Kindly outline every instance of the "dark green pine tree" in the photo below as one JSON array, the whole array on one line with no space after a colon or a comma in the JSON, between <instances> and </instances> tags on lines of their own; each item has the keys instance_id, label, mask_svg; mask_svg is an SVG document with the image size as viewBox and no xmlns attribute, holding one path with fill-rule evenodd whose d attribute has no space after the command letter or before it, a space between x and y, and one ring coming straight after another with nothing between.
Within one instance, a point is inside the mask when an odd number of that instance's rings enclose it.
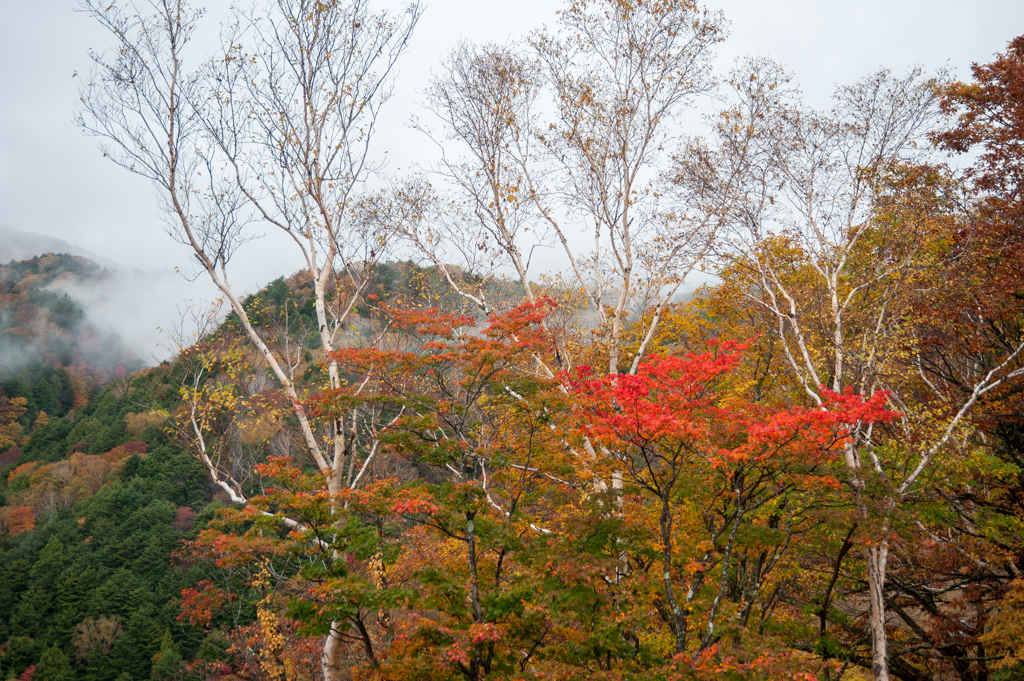
<instances>
[{"instance_id":1,"label":"dark green pine tree","mask_svg":"<svg viewBox=\"0 0 1024 681\"><path fill-rule=\"evenodd\" d=\"M92 595L91 610L97 613L118 616L123 622L132 611L133 605L138 606L140 601L132 599L132 594L140 585L138 579L125 569L119 569L110 574L95 590Z\"/></svg>"},{"instance_id":2,"label":"dark green pine tree","mask_svg":"<svg viewBox=\"0 0 1024 681\"><path fill-rule=\"evenodd\" d=\"M51 309L51 321L60 328L66 330L73 330L84 318L83 312L77 307L72 299L66 293L62 298L58 299L53 305Z\"/></svg>"},{"instance_id":3,"label":"dark green pine tree","mask_svg":"<svg viewBox=\"0 0 1024 681\"><path fill-rule=\"evenodd\" d=\"M3 670L7 678L14 678L39 659L43 648L38 642L25 636L9 638L3 649L3 654L0 658L3 662Z\"/></svg>"},{"instance_id":4,"label":"dark green pine tree","mask_svg":"<svg viewBox=\"0 0 1024 681\"><path fill-rule=\"evenodd\" d=\"M91 593L94 589L98 580L96 571L87 567L82 569L74 569L66 570L63 578L57 588L56 612L52 625L52 635L59 641L69 641L75 627L86 618L86 609Z\"/></svg>"},{"instance_id":5,"label":"dark green pine tree","mask_svg":"<svg viewBox=\"0 0 1024 681\"><path fill-rule=\"evenodd\" d=\"M75 681L77 676L68 658L58 646L54 645L42 654L33 676L33 681Z\"/></svg>"},{"instance_id":6,"label":"dark green pine tree","mask_svg":"<svg viewBox=\"0 0 1024 681\"><path fill-rule=\"evenodd\" d=\"M183 661L169 629L166 629L161 642L160 651L152 669L151 678L155 681L171 681L180 677L185 670Z\"/></svg>"},{"instance_id":7,"label":"dark green pine tree","mask_svg":"<svg viewBox=\"0 0 1024 681\"><path fill-rule=\"evenodd\" d=\"M33 390L33 396L36 408L40 411L44 411L49 415L56 415L60 411L59 406L58 397L50 383L46 378L42 378L36 384Z\"/></svg>"},{"instance_id":8,"label":"dark green pine tree","mask_svg":"<svg viewBox=\"0 0 1024 681\"><path fill-rule=\"evenodd\" d=\"M26 590L29 577L30 565L25 559L17 559L0 571L0 641L5 641L11 634L10 623L22 593Z\"/></svg>"},{"instance_id":9,"label":"dark green pine tree","mask_svg":"<svg viewBox=\"0 0 1024 681\"><path fill-rule=\"evenodd\" d=\"M56 587L68 562L64 549L63 543L58 539L56 535L52 535L40 553L31 570L31 578L34 586L42 586L52 590Z\"/></svg>"},{"instance_id":10,"label":"dark green pine tree","mask_svg":"<svg viewBox=\"0 0 1024 681\"><path fill-rule=\"evenodd\" d=\"M44 635L55 614L55 598L58 584L68 563L63 545L56 536L51 536L45 547L40 551L39 556L30 572L30 582L13 615L11 622L11 632L15 635L25 635L35 638Z\"/></svg>"},{"instance_id":11,"label":"dark green pine tree","mask_svg":"<svg viewBox=\"0 0 1024 681\"><path fill-rule=\"evenodd\" d=\"M131 613L125 624L124 633L116 640L110 659L111 666L116 669L129 672L134 679L144 679L150 676L153 656L159 651L162 630L157 622L158 613L152 604L147 603L138 610Z\"/></svg>"}]
</instances>

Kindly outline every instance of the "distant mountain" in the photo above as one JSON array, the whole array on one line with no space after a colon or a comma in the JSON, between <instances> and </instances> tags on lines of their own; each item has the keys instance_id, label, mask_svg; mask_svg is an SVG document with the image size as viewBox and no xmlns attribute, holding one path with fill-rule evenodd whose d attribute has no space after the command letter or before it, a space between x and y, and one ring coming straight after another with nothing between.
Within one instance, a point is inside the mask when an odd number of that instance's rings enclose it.
<instances>
[{"instance_id":1,"label":"distant mountain","mask_svg":"<svg viewBox=\"0 0 1024 681\"><path fill-rule=\"evenodd\" d=\"M33 279L24 285L69 295L97 329L116 334L146 363L151 364L167 358L172 354L171 342L162 334L161 329L174 328L181 319L180 308L188 306L190 300L200 307L219 296L206 277L191 282L171 268L145 271L124 266L72 243L52 237L23 231L0 225L0 264L27 261L49 254L66 254L90 263L86 277L75 271L62 277L50 276L45 280Z\"/></svg>"},{"instance_id":2,"label":"distant mountain","mask_svg":"<svg viewBox=\"0 0 1024 681\"><path fill-rule=\"evenodd\" d=\"M84 257L66 254L46 254L0 266L0 396L25 399L27 411L19 417L27 431L43 411L48 416L62 416L78 406L84 405L103 387L115 379L142 366L135 353L114 333L96 326L75 299L65 291L70 288L85 289L104 286L112 276L110 272Z\"/></svg>"},{"instance_id":3,"label":"distant mountain","mask_svg":"<svg viewBox=\"0 0 1024 681\"><path fill-rule=\"evenodd\" d=\"M67 241L50 236L23 231L4 225L0 225L0 263L27 259L48 253L63 253L85 257L105 268L114 270L121 269L121 265L102 256Z\"/></svg>"}]
</instances>

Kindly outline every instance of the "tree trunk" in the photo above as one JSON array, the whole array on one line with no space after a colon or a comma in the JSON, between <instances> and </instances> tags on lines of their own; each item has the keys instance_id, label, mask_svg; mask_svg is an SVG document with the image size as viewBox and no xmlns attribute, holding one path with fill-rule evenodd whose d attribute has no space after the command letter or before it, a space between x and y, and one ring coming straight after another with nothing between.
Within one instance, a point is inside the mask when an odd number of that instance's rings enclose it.
<instances>
[{"instance_id":1,"label":"tree trunk","mask_svg":"<svg viewBox=\"0 0 1024 681\"><path fill-rule=\"evenodd\" d=\"M475 527L474 520L476 512L466 512L467 555L470 577L470 599L473 612L473 620L478 624L483 623L484 619L479 591L479 580L476 550ZM477 681L485 676L486 672L483 668L483 642L475 642L473 650L469 673L470 681Z\"/></svg>"},{"instance_id":2,"label":"tree trunk","mask_svg":"<svg viewBox=\"0 0 1024 681\"><path fill-rule=\"evenodd\" d=\"M867 568L869 599L869 612L872 649L872 673L875 681L890 681L885 624L886 618L884 588L885 584L888 548L888 543L884 541L865 548L865 561Z\"/></svg>"},{"instance_id":3,"label":"tree trunk","mask_svg":"<svg viewBox=\"0 0 1024 681\"><path fill-rule=\"evenodd\" d=\"M322 655L321 665L324 681L340 681L341 677L341 640L338 631L339 622L332 622L331 629L329 634L325 642Z\"/></svg>"},{"instance_id":4,"label":"tree trunk","mask_svg":"<svg viewBox=\"0 0 1024 681\"><path fill-rule=\"evenodd\" d=\"M864 553L869 595L869 624L872 649L872 673L874 681L889 681L890 677L889 672L886 629L885 630L886 614L884 591L888 551L888 543L883 540L875 544L866 546ZM865 484L861 476L861 463L859 450L851 439L844 447L844 456L846 465L853 473L851 484L855 493L856 504L861 516L866 519L870 514L863 497L865 488Z\"/></svg>"},{"instance_id":5,"label":"tree trunk","mask_svg":"<svg viewBox=\"0 0 1024 681\"><path fill-rule=\"evenodd\" d=\"M685 653L688 618L688 609L677 602L672 581L671 569L673 544L671 504L669 498L670 491L666 490L662 498L662 508L659 520L662 542L663 580L665 592L665 600L674 619L675 651L677 655Z\"/></svg>"}]
</instances>

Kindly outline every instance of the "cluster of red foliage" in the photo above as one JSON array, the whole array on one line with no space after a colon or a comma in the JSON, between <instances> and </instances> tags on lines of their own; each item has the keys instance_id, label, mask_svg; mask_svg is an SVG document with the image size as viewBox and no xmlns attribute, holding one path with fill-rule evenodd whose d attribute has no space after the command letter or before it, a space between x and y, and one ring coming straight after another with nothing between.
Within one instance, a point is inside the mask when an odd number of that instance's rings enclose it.
<instances>
[{"instance_id":1,"label":"cluster of red foliage","mask_svg":"<svg viewBox=\"0 0 1024 681\"><path fill-rule=\"evenodd\" d=\"M800 661L790 653L736 657L717 652L723 635L713 633L726 608L745 625L754 609L766 618L758 594L772 581L794 533L808 532L814 521L790 517L789 530L775 529L788 504L812 505L828 495L842 499L838 462L850 423L888 422L887 395L827 394L823 407L778 406L750 401L731 381L744 359L745 343L720 343L713 353L652 356L634 374L598 375L587 367L552 374L537 367L555 354L554 343L543 325L554 304L546 299L494 315L479 332L468 317L441 315L437 310L387 311L412 348L346 348L333 356L347 373L368 379L318 393L303 406L311 418L327 420L346 413L367 419L373 455L398 457L435 471L424 477L369 476L341 489L330 489L322 473L280 456L253 467L262 488L178 553L185 560L206 559L264 591L273 572L273 625L274 631L319 635L335 630L349 662L386 678L478 678L519 669L540 678L572 677L589 669L660 673L682 669L706 677L737 670L798 669ZM209 630L234 594L207 581L182 592L182 622ZM772 554L749 587L750 600L738 606L721 604L730 573L714 571L755 550ZM223 636L262 640L254 630L226 627ZM619 641L643 648L643 656L627 655ZM707 513L708 523L688 522L691 513Z\"/></svg>"}]
</instances>

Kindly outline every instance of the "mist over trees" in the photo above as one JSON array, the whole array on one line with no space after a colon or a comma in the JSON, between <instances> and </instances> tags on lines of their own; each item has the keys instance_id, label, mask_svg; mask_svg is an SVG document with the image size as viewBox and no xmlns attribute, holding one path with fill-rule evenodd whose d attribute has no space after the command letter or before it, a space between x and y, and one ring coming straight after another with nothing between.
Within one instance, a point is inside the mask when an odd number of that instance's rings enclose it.
<instances>
[{"instance_id":1,"label":"mist over trees","mask_svg":"<svg viewBox=\"0 0 1024 681\"><path fill-rule=\"evenodd\" d=\"M39 258L0 269L5 294L3 352L12 358L30 341L47 350L40 370L0 395L2 559L3 672L25 678L466 679L1013 679L1022 674L1021 498L1022 275L1024 36L962 83L943 72L875 73L837 89L828 111L807 107L784 66L751 57L724 74L711 70L715 46L728 36L724 16L688 0L580 0L518 43L456 45L423 92L427 111L413 122L440 151L440 160L417 176L387 177L373 141L398 68L424 7L377 12L366 1L277 0L234 10L217 53L204 59L191 44L204 13L181 0L107 4L84 0L81 8L109 30L115 47L95 53L76 118L113 162L152 181L171 236L189 247L228 310L194 308L177 330L174 360L131 375L121 366L86 390L62 338L86 323L72 299L29 289L51 275ZM248 296L228 276L246 242L271 229L282 233L306 265ZM536 249L557 249L565 269L540 272ZM699 271L716 277L684 301L679 294ZM716 103L698 125L691 109L711 99Z\"/></svg>"}]
</instances>

